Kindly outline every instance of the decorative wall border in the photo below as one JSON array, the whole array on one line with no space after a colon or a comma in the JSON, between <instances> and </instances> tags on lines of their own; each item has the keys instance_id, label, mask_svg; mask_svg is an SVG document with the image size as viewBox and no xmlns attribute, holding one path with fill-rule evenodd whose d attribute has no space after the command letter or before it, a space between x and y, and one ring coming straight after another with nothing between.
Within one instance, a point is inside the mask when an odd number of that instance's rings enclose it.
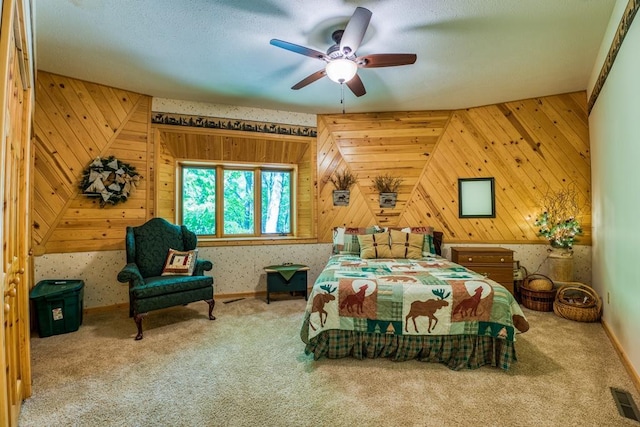
<instances>
[{"instance_id":1,"label":"decorative wall border","mask_svg":"<svg viewBox=\"0 0 640 427\"><path fill-rule=\"evenodd\" d=\"M640 0L630 0L622 16L606 58L600 72L597 80L595 84L587 105L588 111L589 115L601 91L610 72L616 57L621 47L623 41L634 19L636 14L640 8Z\"/></svg>"},{"instance_id":2,"label":"decorative wall border","mask_svg":"<svg viewBox=\"0 0 640 427\"><path fill-rule=\"evenodd\" d=\"M190 127L216 129L253 132L260 133L300 136L311 137L317 137L317 129L313 127L309 127L252 121L223 118L206 117L190 115L168 113L156 112L152 112L151 120L152 124L159 124Z\"/></svg>"}]
</instances>

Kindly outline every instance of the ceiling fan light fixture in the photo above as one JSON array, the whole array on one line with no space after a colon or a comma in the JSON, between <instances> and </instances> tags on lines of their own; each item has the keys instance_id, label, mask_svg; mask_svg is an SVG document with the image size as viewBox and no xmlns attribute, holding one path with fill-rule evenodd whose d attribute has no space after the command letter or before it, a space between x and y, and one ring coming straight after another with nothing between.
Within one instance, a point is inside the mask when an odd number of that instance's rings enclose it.
<instances>
[{"instance_id":1,"label":"ceiling fan light fixture","mask_svg":"<svg viewBox=\"0 0 640 427\"><path fill-rule=\"evenodd\" d=\"M328 77L333 81L337 83L345 83L349 81L356 75L358 66L354 61L344 58L339 58L331 61L327 63L325 71Z\"/></svg>"},{"instance_id":2,"label":"ceiling fan light fixture","mask_svg":"<svg viewBox=\"0 0 640 427\"><path fill-rule=\"evenodd\" d=\"M357 7L344 29L333 31L332 38L335 43L324 53L320 51L277 39L272 39L269 43L275 46L292 52L319 60L325 61L324 68L309 75L290 88L294 90L298 90L326 76L331 80L341 85L342 92L344 92L344 83L353 94L358 97L365 95L366 91L362 81L357 73L358 69L388 67L414 64L417 58L415 54L370 54L359 58L356 53L363 40L372 15L371 11L362 7Z\"/></svg>"}]
</instances>

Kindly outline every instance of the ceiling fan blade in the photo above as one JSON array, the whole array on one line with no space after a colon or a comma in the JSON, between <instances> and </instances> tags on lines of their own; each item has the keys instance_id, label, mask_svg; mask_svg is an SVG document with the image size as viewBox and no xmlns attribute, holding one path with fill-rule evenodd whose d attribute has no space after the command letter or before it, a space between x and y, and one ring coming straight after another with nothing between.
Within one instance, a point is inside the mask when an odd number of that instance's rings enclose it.
<instances>
[{"instance_id":1,"label":"ceiling fan blade","mask_svg":"<svg viewBox=\"0 0 640 427\"><path fill-rule=\"evenodd\" d=\"M363 83L359 76L356 74L352 79L347 82L346 83L346 84L353 93L358 97L365 95L366 93Z\"/></svg>"},{"instance_id":2,"label":"ceiling fan blade","mask_svg":"<svg viewBox=\"0 0 640 427\"><path fill-rule=\"evenodd\" d=\"M345 56L349 56L355 53L360 45L364 37L372 15L372 12L365 8L357 7L349 21L345 29L340 42L340 50Z\"/></svg>"},{"instance_id":3,"label":"ceiling fan blade","mask_svg":"<svg viewBox=\"0 0 640 427\"><path fill-rule=\"evenodd\" d=\"M360 68L373 68L406 65L415 63L417 58L416 54L372 54L361 57L357 57L357 62Z\"/></svg>"},{"instance_id":4,"label":"ceiling fan blade","mask_svg":"<svg viewBox=\"0 0 640 427\"><path fill-rule=\"evenodd\" d=\"M318 80L326 75L326 73L325 69L322 69L308 76L293 86L291 89L296 90L300 89Z\"/></svg>"},{"instance_id":5,"label":"ceiling fan blade","mask_svg":"<svg viewBox=\"0 0 640 427\"><path fill-rule=\"evenodd\" d=\"M277 39L271 39L270 44L293 52L314 58L324 60L329 60L325 53L319 51L295 44Z\"/></svg>"}]
</instances>

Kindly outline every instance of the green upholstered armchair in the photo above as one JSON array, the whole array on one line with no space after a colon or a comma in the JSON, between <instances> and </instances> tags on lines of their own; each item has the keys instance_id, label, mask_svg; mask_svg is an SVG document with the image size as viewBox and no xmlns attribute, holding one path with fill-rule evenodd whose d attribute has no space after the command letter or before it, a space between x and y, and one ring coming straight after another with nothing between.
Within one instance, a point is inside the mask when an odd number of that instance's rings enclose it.
<instances>
[{"instance_id":1,"label":"green upholstered armchair","mask_svg":"<svg viewBox=\"0 0 640 427\"><path fill-rule=\"evenodd\" d=\"M203 275L205 271L210 271L213 266L210 261L197 259L193 275L162 275L169 250L187 251L195 249L197 244L197 236L184 226L175 225L161 218L154 218L139 227L126 227L126 258L127 264L119 273L117 278L120 282L129 283L130 317L134 318L138 331L135 340L143 339L142 326L142 318L149 311L180 305L202 300L209 304L209 319L214 320L212 313L215 303L213 293L213 277Z\"/></svg>"}]
</instances>

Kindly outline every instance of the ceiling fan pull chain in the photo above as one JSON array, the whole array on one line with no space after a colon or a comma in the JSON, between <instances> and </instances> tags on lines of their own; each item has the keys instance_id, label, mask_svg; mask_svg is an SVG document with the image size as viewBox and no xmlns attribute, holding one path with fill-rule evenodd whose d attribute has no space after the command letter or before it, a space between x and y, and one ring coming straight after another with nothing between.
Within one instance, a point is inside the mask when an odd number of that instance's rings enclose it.
<instances>
[{"instance_id":1,"label":"ceiling fan pull chain","mask_svg":"<svg viewBox=\"0 0 640 427\"><path fill-rule=\"evenodd\" d=\"M344 93L344 82L342 82L341 84L340 82L341 92L341 98L342 110L342 114L345 114L345 110Z\"/></svg>"}]
</instances>

